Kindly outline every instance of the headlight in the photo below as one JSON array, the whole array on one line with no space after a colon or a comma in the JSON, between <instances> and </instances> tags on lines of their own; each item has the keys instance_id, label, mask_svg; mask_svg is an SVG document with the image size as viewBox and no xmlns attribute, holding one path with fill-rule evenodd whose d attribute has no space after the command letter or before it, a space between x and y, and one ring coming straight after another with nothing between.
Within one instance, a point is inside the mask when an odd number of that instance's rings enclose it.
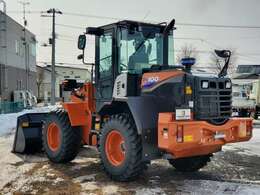
<instances>
[{"instance_id":1,"label":"headlight","mask_svg":"<svg viewBox=\"0 0 260 195\"><path fill-rule=\"evenodd\" d=\"M226 86L226 89L230 89L232 85L232 84L230 81L226 82L225 86L226 84L225 88Z\"/></svg>"},{"instance_id":2,"label":"headlight","mask_svg":"<svg viewBox=\"0 0 260 195\"><path fill-rule=\"evenodd\" d=\"M203 89L207 89L209 86L209 82L207 81L202 81L202 87Z\"/></svg>"},{"instance_id":3,"label":"headlight","mask_svg":"<svg viewBox=\"0 0 260 195\"><path fill-rule=\"evenodd\" d=\"M191 118L191 109L176 109L176 120L190 120Z\"/></svg>"}]
</instances>

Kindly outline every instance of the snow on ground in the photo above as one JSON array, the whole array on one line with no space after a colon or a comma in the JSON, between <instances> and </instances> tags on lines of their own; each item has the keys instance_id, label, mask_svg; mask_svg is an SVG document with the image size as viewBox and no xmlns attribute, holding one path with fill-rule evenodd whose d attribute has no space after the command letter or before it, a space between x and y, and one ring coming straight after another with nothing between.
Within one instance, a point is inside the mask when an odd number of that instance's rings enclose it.
<instances>
[{"instance_id":1,"label":"snow on ground","mask_svg":"<svg viewBox=\"0 0 260 195\"><path fill-rule=\"evenodd\" d=\"M217 195L225 194L240 195L245 195L243 194L250 195L259 195L260 191L260 186L258 185L251 185L238 183L224 182L205 180L185 180L179 182L185 185L178 185L177 190L177 191L182 192L179 194L185 194L204 195L212 194Z\"/></svg>"},{"instance_id":2,"label":"snow on ground","mask_svg":"<svg viewBox=\"0 0 260 195\"><path fill-rule=\"evenodd\" d=\"M240 194L256 195L260 194L260 176L259 166L260 152L260 121L256 121L255 125L253 138L248 142L244 142L228 145L224 147L224 152L217 153L209 165L196 174L185 174L177 172L169 165L167 161L160 160L151 164L149 168L140 179L134 182L126 183L120 183L112 181L105 174L100 165L99 157L95 149L85 148L81 152L76 160L65 165L56 165L48 162L44 154L38 154L34 156L14 154L10 152L13 142L13 133L15 129L17 117L26 113L39 112L49 112L57 107L40 107L30 110L26 110L19 113L0 115L0 165L1 169L0 174L0 194L12 194L16 192L22 194L30 193L43 194L69 194L135 194L139 195L144 194L150 195L161 194L206 194Z\"/></svg>"},{"instance_id":3,"label":"snow on ground","mask_svg":"<svg viewBox=\"0 0 260 195\"><path fill-rule=\"evenodd\" d=\"M240 150L239 153L243 154L243 153L247 155L256 155L260 156L260 122L259 120L254 122L253 136L251 140L247 142L243 142L230 144L224 147L224 151L225 149L230 150Z\"/></svg>"},{"instance_id":4,"label":"snow on ground","mask_svg":"<svg viewBox=\"0 0 260 195\"><path fill-rule=\"evenodd\" d=\"M13 133L16 127L17 119L20 116L27 113L33 113L48 112L56 108L56 106L49 106L45 107L37 107L29 110L25 110L21 112L8 114L0 114L0 136L4 136Z\"/></svg>"}]
</instances>

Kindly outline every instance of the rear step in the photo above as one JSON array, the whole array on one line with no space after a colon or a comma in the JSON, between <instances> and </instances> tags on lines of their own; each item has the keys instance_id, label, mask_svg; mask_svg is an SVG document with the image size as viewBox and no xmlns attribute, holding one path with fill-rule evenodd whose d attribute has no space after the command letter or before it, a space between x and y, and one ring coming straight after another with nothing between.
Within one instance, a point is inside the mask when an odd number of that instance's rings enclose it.
<instances>
[{"instance_id":1,"label":"rear step","mask_svg":"<svg viewBox=\"0 0 260 195\"><path fill-rule=\"evenodd\" d=\"M12 151L13 153L30 154L40 152L42 151L42 126L45 119L48 113L28 113L30 114L25 114L19 117L18 116L16 130L13 147Z\"/></svg>"}]
</instances>

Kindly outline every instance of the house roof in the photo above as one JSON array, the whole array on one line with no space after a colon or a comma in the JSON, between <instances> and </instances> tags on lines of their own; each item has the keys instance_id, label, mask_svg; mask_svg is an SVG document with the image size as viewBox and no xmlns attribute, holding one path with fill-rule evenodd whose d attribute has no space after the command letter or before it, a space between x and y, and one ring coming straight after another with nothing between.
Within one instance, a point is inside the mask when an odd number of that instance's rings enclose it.
<instances>
[{"instance_id":1,"label":"house roof","mask_svg":"<svg viewBox=\"0 0 260 195\"><path fill-rule=\"evenodd\" d=\"M90 68L83 65L82 66L80 65L56 65L55 67L61 68L76 69L85 70L89 71ZM49 69L50 71L51 65L46 65L48 66L44 65L46 66L38 65L37 66L37 67L45 69Z\"/></svg>"}]
</instances>

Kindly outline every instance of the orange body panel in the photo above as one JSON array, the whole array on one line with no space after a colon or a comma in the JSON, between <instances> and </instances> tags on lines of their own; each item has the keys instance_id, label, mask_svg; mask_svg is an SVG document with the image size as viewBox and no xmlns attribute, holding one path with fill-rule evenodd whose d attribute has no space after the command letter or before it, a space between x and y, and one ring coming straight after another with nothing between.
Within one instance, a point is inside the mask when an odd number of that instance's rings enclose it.
<instances>
[{"instance_id":1,"label":"orange body panel","mask_svg":"<svg viewBox=\"0 0 260 195\"><path fill-rule=\"evenodd\" d=\"M86 83L83 87L73 92L72 91L71 100L73 102L69 102L63 103L63 107L67 112L70 120L71 126L74 126L81 127L83 132L83 140L84 144L89 144L90 142L89 137L92 124L92 115L95 111L94 87L92 83L90 83ZM92 142L93 144L93 139Z\"/></svg>"},{"instance_id":2,"label":"orange body panel","mask_svg":"<svg viewBox=\"0 0 260 195\"><path fill-rule=\"evenodd\" d=\"M248 141L252 136L252 119L246 118L231 118L228 122L223 125L217 126L218 125L213 125L205 121L195 121L191 120L183 121L176 121L174 118L174 113L159 113L158 138L158 147L173 155L175 159L176 158L181 158L201 155L205 155L216 152L220 150L224 144L244 141ZM178 130L182 132L182 141L177 140L177 134ZM216 136L221 135L221 138Z\"/></svg>"}]
</instances>

